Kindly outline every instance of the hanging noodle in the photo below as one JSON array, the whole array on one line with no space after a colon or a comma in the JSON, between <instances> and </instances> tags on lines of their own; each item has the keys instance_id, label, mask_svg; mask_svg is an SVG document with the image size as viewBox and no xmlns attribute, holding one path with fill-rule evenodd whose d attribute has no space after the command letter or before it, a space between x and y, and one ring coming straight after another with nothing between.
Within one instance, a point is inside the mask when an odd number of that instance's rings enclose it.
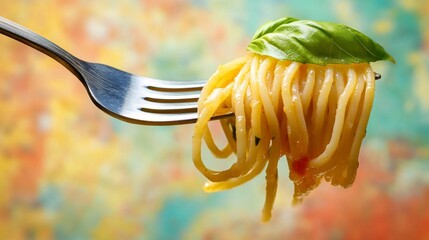
<instances>
[{"instance_id":1,"label":"hanging noodle","mask_svg":"<svg viewBox=\"0 0 429 240\"><path fill-rule=\"evenodd\" d=\"M264 222L270 219L277 188L277 165L280 158L285 154L290 171L290 178L295 185L294 202L298 202L324 179L332 184L346 187L353 183L357 171L359 150L364 136L373 100L375 75L368 63L342 65L332 64L324 66L287 61L280 61L274 58L253 53L219 67L217 72L210 78L203 90L198 103L199 118L195 125L193 141L193 159L196 167L209 181L203 188L209 192L231 189L250 180L266 169L266 197L262 218ZM202 161L201 147L203 139L216 158L225 158L234 152L238 159L229 169L218 171L208 169ZM214 115L225 112L234 112L234 117L219 120L228 144L222 149L217 148L207 124Z\"/></svg>"}]
</instances>

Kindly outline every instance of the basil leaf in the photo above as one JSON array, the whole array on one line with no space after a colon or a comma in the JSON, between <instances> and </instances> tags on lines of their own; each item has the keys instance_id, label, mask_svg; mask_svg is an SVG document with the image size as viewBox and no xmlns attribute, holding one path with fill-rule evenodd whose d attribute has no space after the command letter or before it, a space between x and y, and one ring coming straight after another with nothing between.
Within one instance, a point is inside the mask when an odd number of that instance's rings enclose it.
<instances>
[{"instance_id":1,"label":"basil leaf","mask_svg":"<svg viewBox=\"0 0 429 240\"><path fill-rule=\"evenodd\" d=\"M354 63L373 62L381 60L388 60L395 63L394 58L387 53L382 46L375 42L367 36L360 32L347 26L339 24L327 22L319 22L307 20L300 20L293 18L282 18L275 21L270 22L261 27L256 33L248 47L248 50L259 54L273 57L280 60L287 60L305 63L311 63L320 65L333 64L347 64Z\"/></svg>"}]
</instances>

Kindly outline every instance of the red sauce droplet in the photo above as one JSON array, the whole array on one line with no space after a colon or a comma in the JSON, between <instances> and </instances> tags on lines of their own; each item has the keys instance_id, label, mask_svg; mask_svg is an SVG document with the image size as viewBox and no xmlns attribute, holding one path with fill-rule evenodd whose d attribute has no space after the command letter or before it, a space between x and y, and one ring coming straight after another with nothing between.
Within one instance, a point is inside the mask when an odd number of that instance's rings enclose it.
<instances>
[{"instance_id":1,"label":"red sauce droplet","mask_svg":"<svg viewBox=\"0 0 429 240\"><path fill-rule=\"evenodd\" d=\"M306 156L301 158L297 160L295 160L293 161L291 167L293 172L294 172L301 176L305 175L307 168L308 170L308 166L309 160L310 160L308 156Z\"/></svg>"}]
</instances>

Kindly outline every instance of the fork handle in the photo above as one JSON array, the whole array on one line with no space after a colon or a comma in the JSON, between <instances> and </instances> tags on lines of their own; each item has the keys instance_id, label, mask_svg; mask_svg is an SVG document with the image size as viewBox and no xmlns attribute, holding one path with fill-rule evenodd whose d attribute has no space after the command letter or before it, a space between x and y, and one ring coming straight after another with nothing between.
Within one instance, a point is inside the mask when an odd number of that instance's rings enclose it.
<instances>
[{"instance_id":1,"label":"fork handle","mask_svg":"<svg viewBox=\"0 0 429 240\"><path fill-rule=\"evenodd\" d=\"M82 61L52 42L41 36L18 24L0 16L0 33L23 43L49 56L60 63L64 66L80 79L81 79L81 75L78 70L82 68Z\"/></svg>"}]
</instances>

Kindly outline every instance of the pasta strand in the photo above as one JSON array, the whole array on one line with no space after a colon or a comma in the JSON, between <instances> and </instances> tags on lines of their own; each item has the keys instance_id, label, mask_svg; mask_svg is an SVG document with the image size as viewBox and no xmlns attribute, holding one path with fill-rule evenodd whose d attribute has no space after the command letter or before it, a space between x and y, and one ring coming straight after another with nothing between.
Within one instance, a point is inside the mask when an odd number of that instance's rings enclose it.
<instances>
[{"instance_id":1,"label":"pasta strand","mask_svg":"<svg viewBox=\"0 0 429 240\"><path fill-rule=\"evenodd\" d=\"M294 204L299 202L324 179L334 185L348 186L354 181L358 164L358 156L368 122L374 96L375 78L374 73L368 63L342 65L332 64L324 66L287 61L280 61L271 57L254 54L249 55L221 66L208 82L202 92L198 105L199 116L195 126L195 132L193 138L193 161L198 170L210 180L204 187L205 191L212 192L234 188L252 179L266 169L266 193L262 216L263 221L269 221L276 196L278 176L278 161L284 154L287 159L290 172L290 178L294 183ZM202 160L201 146L204 141L215 157L224 158L235 152L237 160L230 168L222 171L209 170ZM220 120L228 144L222 148L217 147L208 127L208 123L213 115L226 110L234 111L234 116Z\"/></svg>"}]
</instances>

